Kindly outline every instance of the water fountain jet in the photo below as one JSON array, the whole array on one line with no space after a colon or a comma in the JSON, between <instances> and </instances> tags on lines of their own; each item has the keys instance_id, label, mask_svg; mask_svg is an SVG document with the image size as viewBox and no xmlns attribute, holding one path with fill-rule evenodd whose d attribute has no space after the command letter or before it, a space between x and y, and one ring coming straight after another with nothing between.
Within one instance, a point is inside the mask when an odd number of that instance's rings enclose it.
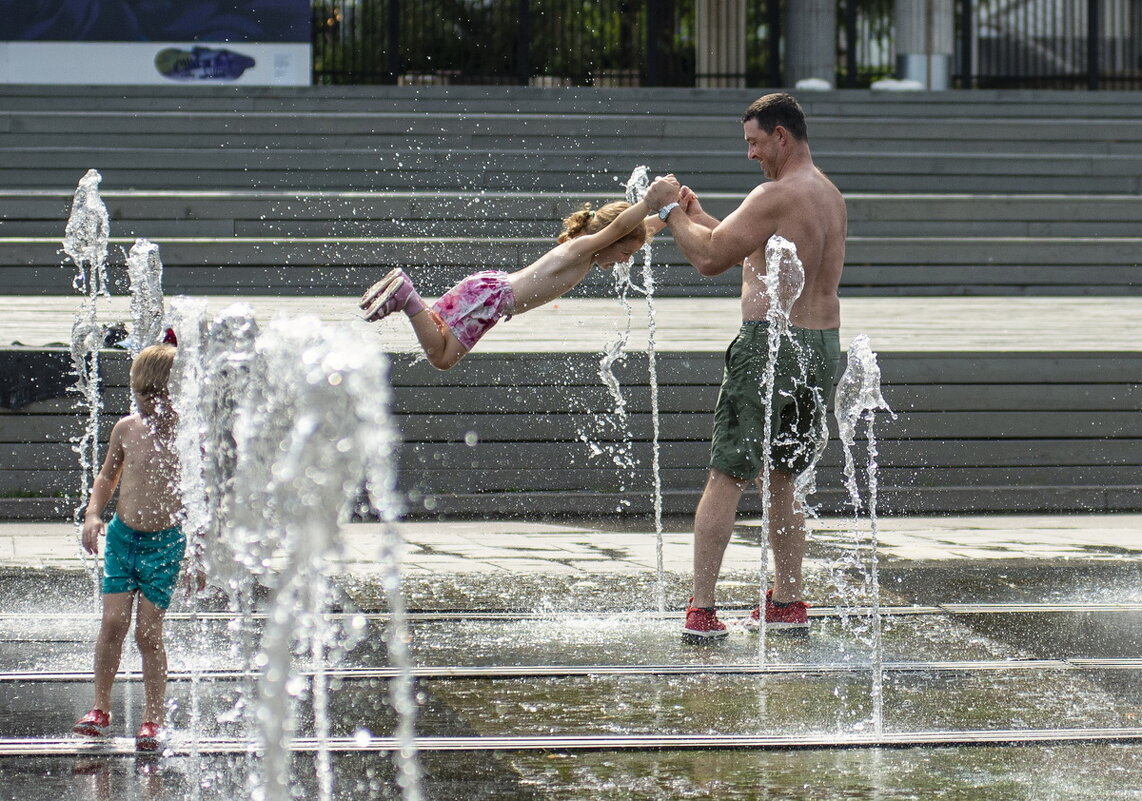
<instances>
[{"instance_id":1,"label":"water fountain jet","mask_svg":"<svg viewBox=\"0 0 1142 801\"><path fill-rule=\"evenodd\" d=\"M876 734L883 734L883 643L880 610L877 499L877 453L874 426L876 411L885 411L895 417L881 393L881 375L876 356L866 335L858 334L849 344L847 366L837 386L834 412L845 455L844 476L855 518L859 518L861 503L853 451L859 421L863 419L867 426L867 450L866 473L869 494L867 505L870 523L870 566L869 579L872 596L872 676L873 726Z\"/></svg>"},{"instance_id":2,"label":"water fountain jet","mask_svg":"<svg viewBox=\"0 0 1142 801\"><path fill-rule=\"evenodd\" d=\"M100 350L104 346L105 328L98 320L97 305L98 298L109 296L106 267L109 232L109 213L99 194L100 173L93 169L87 171L76 187L62 247L77 271L72 281L72 287L82 294L81 304L75 315L70 338L73 368L77 377L75 388L82 396L87 412L84 428L75 446L80 462L79 504L75 508L73 518L79 543L85 508L100 461L99 455L102 402L100 370ZM101 565L81 553L86 568L92 576L95 600L100 600L99 580Z\"/></svg>"}]
</instances>

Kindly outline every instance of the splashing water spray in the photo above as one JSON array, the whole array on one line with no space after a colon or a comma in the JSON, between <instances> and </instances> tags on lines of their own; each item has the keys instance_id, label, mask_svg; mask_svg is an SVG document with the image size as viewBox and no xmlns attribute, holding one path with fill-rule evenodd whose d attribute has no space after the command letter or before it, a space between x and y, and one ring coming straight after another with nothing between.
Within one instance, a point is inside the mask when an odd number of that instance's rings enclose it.
<instances>
[{"instance_id":1,"label":"splashing water spray","mask_svg":"<svg viewBox=\"0 0 1142 801\"><path fill-rule=\"evenodd\" d=\"M648 320L648 340L647 353L652 427L651 460L652 493L656 546L656 604L660 615L665 615L666 600L665 595L664 555L662 518L663 512L660 460L660 423L658 401L656 343L656 317L654 303L654 280L651 242L646 241L641 249L643 285L639 286L632 279L633 260L613 266L612 275L618 297L626 315L626 325L617 338L604 349L598 374L614 400L615 427L623 434L622 446L613 456L616 466L633 471L637 463L631 440L629 417L620 382L614 373L613 366L625 358L633 317L633 308L628 298L630 290L646 296ZM633 169L625 188L625 200L632 204L639 202L645 194L650 184L648 169L644 164Z\"/></svg>"},{"instance_id":2,"label":"splashing water spray","mask_svg":"<svg viewBox=\"0 0 1142 801\"><path fill-rule=\"evenodd\" d=\"M233 498L232 485L235 468L234 417L240 399L256 377L253 372L256 327L251 306L235 303L210 320L204 299L179 297L172 302L168 322L180 340L172 373L172 402L180 418L176 441L180 455L180 477L184 506L184 529L188 535L189 573L207 575L226 589L237 616L230 626L233 658L241 665L251 665L256 649L253 598L254 580L235 561L235 553L226 549ZM204 727L199 710L200 666L196 661L191 667L191 753L196 756ZM249 717L255 691L250 676L243 676L232 711L220 719L220 723ZM197 602L192 606L191 619L199 653L205 652L208 631L199 619ZM248 772L253 770L255 755L249 750L246 755ZM191 761L196 772L200 766L198 760ZM253 730L253 722L247 719L247 728Z\"/></svg>"},{"instance_id":3,"label":"splashing water spray","mask_svg":"<svg viewBox=\"0 0 1142 801\"><path fill-rule=\"evenodd\" d=\"M653 508L656 543L656 598L659 615L665 615L666 607L664 569L663 510L660 452L660 425L656 345L656 313L654 300L655 284L651 243L648 237L642 248L643 262L642 266L643 284L642 290L647 302L648 336L647 352L652 428L652 470ZM636 203L644 197L649 185L649 175L645 166L639 166L632 174L627 186L626 200L631 203Z\"/></svg>"},{"instance_id":4,"label":"splashing water spray","mask_svg":"<svg viewBox=\"0 0 1142 801\"><path fill-rule=\"evenodd\" d=\"M258 660L264 663L258 716L265 752L263 779L266 799L290 798L288 773L290 701L305 688L289 669L292 640L307 644L316 669L310 690L319 745L328 741L328 685L323 671L333 640L326 616L330 595L327 566L340 552L340 527L347 519L363 481L376 482L388 474L383 465L391 462L396 439L389 416L387 358L374 338L343 327L325 327L313 317L274 322L257 342L266 377L240 408L236 422L238 453L235 490L239 508L264 508L270 512L257 521L235 520L239 533L252 522L261 533L261 552L269 548L279 566L272 576L272 600ZM412 739L403 739L397 755L404 798L420 799L419 776ZM329 749L318 747L319 798L332 798L332 779ZM396 702L406 722L414 704L410 697ZM379 498L389 487L367 486L370 495Z\"/></svg>"},{"instance_id":5,"label":"splashing water spray","mask_svg":"<svg viewBox=\"0 0 1142 801\"><path fill-rule=\"evenodd\" d=\"M255 595L259 572L265 568L256 562L257 544L242 541L234 528L236 500L234 487L237 464L236 419L240 405L265 378L257 350L258 327L251 307L241 302L225 308L208 322L200 354L200 369L203 389L198 410L203 426L200 431L206 505L206 524L201 554L204 571L227 590L231 610L237 614L231 625L234 657L243 665L251 665L257 653L258 629L255 620ZM251 677L246 677L240 687L230 719L245 721L248 730L255 732L257 725L254 714L257 689ZM248 752L247 758L253 768L253 755Z\"/></svg>"},{"instance_id":6,"label":"splashing water spray","mask_svg":"<svg viewBox=\"0 0 1142 801\"><path fill-rule=\"evenodd\" d=\"M792 341L789 332L789 315L804 286L804 271L793 243L775 235L767 242L765 271L762 277L767 303L766 311L768 356L762 378L763 404L767 411L772 408L775 392L775 371L783 337ZM772 456L772 429L767 423L763 428L763 463L761 475L762 517L762 533L759 560L760 631L759 640L759 662L764 665L766 658L766 626L764 610L766 602L771 516L770 511ZM747 259L743 265L743 270L755 269Z\"/></svg>"},{"instance_id":7,"label":"splashing water spray","mask_svg":"<svg viewBox=\"0 0 1142 801\"><path fill-rule=\"evenodd\" d=\"M73 365L77 378L74 388L82 395L87 411L87 419L82 433L74 446L80 462L80 501L74 512L77 542L80 536L85 508L99 463L99 446L102 405L99 358L105 335L104 327L98 322L97 301L100 296L108 297L106 265L109 230L109 213L99 194L100 173L92 168L81 179L74 194L72 208L66 225L63 249L78 271L72 282L73 287L83 296L72 326L70 347ZM93 578L95 598L98 602L100 591L100 564L80 549L85 567Z\"/></svg>"},{"instance_id":8,"label":"splashing water spray","mask_svg":"<svg viewBox=\"0 0 1142 801\"><path fill-rule=\"evenodd\" d=\"M389 700L398 718L394 736L400 748L393 754L402 801L419 801L423 798L422 773L415 742L417 705L412 656L408 647L413 638L408 628L405 601L401 585L401 568L406 544L395 525L403 511L399 498L395 455L400 445L400 436L391 417L392 398L388 359L373 354L373 363L381 369L380 384L374 388L363 382L355 391L368 394L369 403L361 402L361 406L370 410L373 419L364 421L373 440L367 451L364 466L364 487L369 501L381 522L380 556L383 587L390 614L385 640L390 662L397 670L397 675L390 680Z\"/></svg>"},{"instance_id":9,"label":"splashing water spray","mask_svg":"<svg viewBox=\"0 0 1142 801\"><path fill-rule=\"evenodd\" d=\"M312 318L282 319L260 328L246 304L233 304L209 320L199 299L176 298L169 317L180 337L176 377L188 526L203 532L202 564L212 581L225 588L236 613L233 659L255 670L242 683L232 709L219 716L218 723L237 723L247 732L247 770L250 798L281 801L292 797L292 743L298 727L297 704L304 698L312 704L318 800L334 798L330 737L328 669L363 635L363 619L340 631L328 617L334 594L328 571L341 552L341 530L364 489L382 525L380 552L390 616L386 637L390 662L398 671L390 683L390 702L397 714L395 763L403 800L417 801L422 797L420 768L415 745L415 700L398 560L403 544L394 524L399 515L393 454L399 442L391 418L388 361L376 338L346 327L327 326ZM256 626L255 589L268 588L269 603L262 632ZM313 678L307 681L296 663L307 663ZM362 729L356 739L372 737Z\"/></svg>"},{"instance_id":10,"label":"splashing water spray","mask_svg":"<svg viewBox=\"0 0 1142 801\"><path fill-rule=\"evenodd\" d=\"M190 568L205 572L231 592L249 619L240 619L241 664L257 667L261 680L235 706L235 719L247 722L252 798L280 801L294 797L290 771L291 742L297 723L294 706L303 695L311 700L316 730L318 799L333 799L327 665L355 644L360 630L338 636L328 618L333 589L327 573L341 546L340 530L364 492L370 500L360 511L371 511L382 520L380 549L391 618L385 637L396 676L390 683L391 703L398 716L395 759L402 800L417 801L423 797L415 739L415 699L398 559L404 544L394 524L398 516L394 454L400 440L390 416L389 360L376 339L346 327L325 326L313 318L282 320L261 333L248 306L236 303L210 321L204 299L176 298L164 319L158 247L139 239L128 257L132 295L132 333L127 345L133 355L160 339L163 327L172 327L180 338L171 378L172 402L180 420L176 433L184 507L182 524L188 535ZM88 422L77 448L83 470L81 494L87 500L98 460L100 412L99 354L106 336L97 316L97 298L108 295L106 265L110 215L98 194L99 172L90 170L77 187L63 245L78 272L72 284L84 297L72 329L71 352L79 390L87 400ZM202 670L196 663L191 670L192 798L198 798L203 785L198 748L203 729L198 701ZM255 651L253 586L261 579L273 598L259 648ZM310 683L293 666L294 644L307 648L314 676ZM98 564L94 568L96 600L99 595ZM204 636L195 651L208 651Z\"/></svg>"},{"instance_id":11,"label":"splashing water spray","mask_svg":"<svg viewBox=\"0 0 1142 801\"><path fill-rule=\"evenodd\" d=\"M864 418L867 428L868 454L866 472L870 526L870 577L872 597L872 691L874 732L878 735L883 733L883 666L878 569L877 470L877 452L874 427L876 410L883 410L895 417L881 393L881 377L876 355L872 350L867 336L859 333L849 344L847 366L836 389L835 414L845 455L844 476L855 518L859 518L861 503L853 451L859 421Z\"/></svg>"},{"instance_id":12,"label":"splashing water spray","mask_svg":"<svg viewBox=\"0 0 1142 801\"><path fill-rule=\"evenodd\" d=\"M187 572L192 576L205 572L202 553L210 518L205 487L203 433L205 425L200 409L204 390L200 356L206 316L206 300L199 298L178 297L172 302L165 324L177 333L178 343L170 377L171 402L180 422L176 428L175 445L179 456L179 480L183 503L182 527L187 536ZM202 777L201 743L203 727L201 717L202 668L197 659L190 664L190 773L191 801L201 798ZM206 631L198 615L198 604L191 605L191 625L195 654L206 653Z\"/></svg>"},{"instance_id":13,"label":"splashing water spray","mask_svg":"<svg viewBox=\"0 0 1142 801\"><path fill-rule=\"evenodd\" d=\"M125 343L132 359L145 347L161 342L163 334L164 302L162 287L162 276L163 266L159 256L159 247L145 239L137 239L127 257L127 265L131 298L130 304L131 332Z\"/></svg>"},{"instance_id":14,"label":"splashing water spray","mask_svg":"<svg viewBox=\"0 0 1142 801\"><path fill-rule=\"evenodd\" d=\"M627 296L629 285L629 263L614 266L613 278L619 301L625 312L625 326L611 342L606 345L600 358L597 374L611 396L613 405L608 415L597 415L595 419L600 426L605 424L617 434L618 440L615 444L594 444L585 433L581 433L581 438L588 443L594 456L608 451L613 463L621 476L629 477L634 471L636 465L626 400L623 394L621 383L614 371L615 365L625 362L632 323L632 308ZM615 512L620 513L631 502L621 497ZM620 488L620 494L627 489L624 478Z\"/></svg>"}]
</instances>

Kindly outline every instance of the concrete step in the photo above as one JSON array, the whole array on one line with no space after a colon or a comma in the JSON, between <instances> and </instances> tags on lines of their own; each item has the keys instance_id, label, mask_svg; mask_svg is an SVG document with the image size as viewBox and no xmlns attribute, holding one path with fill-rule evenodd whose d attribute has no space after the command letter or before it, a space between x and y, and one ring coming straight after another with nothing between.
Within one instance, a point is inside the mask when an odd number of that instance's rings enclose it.
<instances>
[{"instance_id":1,"label":"concrete step","mask_svg":"<svg viewBox=\"0 0 1142 801\"><path fill-rule=\"evenodd\" d=\"M614 194L569 192L549 193L484 192L331 192L256 190L174 192L161 190L132 192L111 190L100 193L110 214L112 234L121 237L235 236L239 237L404 236L453 236L546 237L558 230L560 219L586 202L596 206L616 198ZM849 235L903 237L1131 237L1138 234L1138 220L1142 218L1142 195L973 195L848 193ZM73 201L70 190L0 190L0 237L55 237L61 235ZM724 217L740 203L742 194L701 191L702 206L717 217Z\"/></svg>"},{"instance_id":2,"label":"concrete step","mask_svg":"<svg viewBox=\"0 0 1142 801\"><path fill-rule=\"evenodd\" d=\"M306 89L237 91L234 87L84 88L0 87L0 165L0 269L11 292L61 291L59 241L74 185L90 166L101 169L117 247L142 236L159 242L175 291L337 292L387 263L432 269L437 291L478 266L522 267L551 242L563 217L582 202L617 198L635 166L674 172L697 189L710 212L724 216L761 178L744 158L738 112L758 90L538 90L508 87L315 87ZM844 290L851 294L1130 294L1136 292L1135 228L1142 191L1142 124L1134 113L1140 93L958 92L909 95L843 91L804 95L817 162L850 198L850 250ZM732 291L732 281L711 285L684 269L666 292L720 295ZM664 236L655 258L669 267L685 265ZM596 292L607 282L593 275L580 292Z\"/></svg>"},{"instance_id":3,"label":"concrete step","mask_svg":"<svg viewBox=\"0 0 1142 801\"><path fill-rule=\"evenodd\" d=\"M454 112L557 115L588 114L626 114L650 117L682 117L694 114L717 117L737 117L756 97L782 88L712 89L651 87L550 89L512 86L388 86L380 85L291 87L205 86L26 86L9 84L0 87L1 106L7 110L105 111L206 110L225 112L335 113L341 111L402 112L414 107L420 113ZM836 116L849 118L894 116L922 118L975 117L986 119L1019 117L1086 120L1091 118L1136 119L1142 93L1134 91L1075 92L1068 90L957 90L937 92L888 92L849 89L823 92L794 92L810 117Z\"/></svg>"},{"instance_id":4,"label":"concrete step","mask_svg":"<svg viewBox=\"0 0 1142 801\"><path fill-rule=\"evenodd\" d=\"M638 163L649 163L656 172L671 170L708 191L745 192L757 182L757 173L744 162L738 112L756 93L749 90L585 90L532 90L508 87L361 87L237 93L222 87L181 88L157 98L155 90L93 91L64 88L38 96L18 88L0 91L11 103L0 115L0 186L70 187L89 166L105 170L109 187L343 189L427 189L459 187L524 191L613 191ZM1140 93L954 92L905 96L846 91L804 95L814 152L819 163L845 192L1100 193L1138 194L1142 185L1138 155L1142 124L1134 113Z\"/></svg>"},{"instance_id":5,"label":"concrete step","mask_svg":"<svg viewBox=\"0 0 1142 801\"><path fill-rule=\"evenodd\" d=\"M470 272L487 268L515 270L527 265L552 246L552 238L362 237L337 236L318 238L153 238L164 266L163 282L167 293L341 294L348 287L367 285L380 269L400 265L411 271L425 294L438 295ZM926 294L1137 294L1141 267L1138 259L1142 238L1034 238L849 237L842 286L843 293ZM9 294L71 294L59 239L0 239L0 275ZM719 296L739 292L740 268L732 268L713 282L696 274L668 237L656 239L652 261L661 272L660 295ZM133 241L113 237L109 253L111 279L117 292L127 291L123 256ZM614 291L610 275L594 270L569 296L605 296Z\"/></svg>"},{"instance_id":6,"label":"concrete step","mask_svg":"<svg viewBox=\"0 0 1142 801\"><path fill-rule=\"evenodd\" d=\"M882 512L1036 510L1136 511L1142 509L1137 442L1142 433L1135 405L1142 382L1142 352L1071 353L1002 351L996 350L880 353L883 388L897 416L877 416L879 507ZM454 369L443 373L401 353L393 356L394 415L404 443L398 455L401 490L410 494L412 515L489 511L496 502L502 513L529 502L531 512L606 511L592 504L629 503L632 514L648 509L652 437L646 355L634 352L616 366L615 376L629 401L622 427L613 425L613 400L597 376L598 353L472 353ZM672 352L658 359L660 475L671 512L690 513L704 475L711 406L721 373L722 355L716 352ZM32 497L77 495L78 465L70 444L81 423L69 396L0 413L0 493ZM846 501L841 473L844 458L834 437L820 466L817 501L826 513L844 513ZM127 360L123 352L108 352L102 359L107 417L126 412ZM590 458L590 443L603 450L630 454L632 468L619 467L609 458Z\"/></svg>"},{"instance_id":7,"label":"concrete step","mask_svg":"<svg viewBox=\"0 0 1142 801\"><path fill-rule=\"evenodd\" d=\"M367 147L401 149L421 147L460 150L540 149L578 147L606 149L644 143L649 152L672 143L700 141L706 150L734 146L744 151L740 121L726 115L647 118L631 114L566 115L482 113L468 111L464 128L457 131L454 113L353 111L336 113L218 112L199 110L171 111L142 110L128 114L103 111L0 111L0 147L127 147L143 149L169 146L294 149ZM958 115L944 119L917 120L904 117L854 118L839 116L815 116L810 119L810 143L819 149L873 149L878 146L895 151L999 152L1058 147L1060 152L1131 153L1130 144L1142 140L1142 122L1135 119L1106 119L1089 128L1076 127L1072 121L1047 117L998 119Z\"/></svg>"},{"instance_id":8,"label":"concrete step","mask_svg":"<svg viewBox=\"0 0 1142 801\"><path fill-rule=\"evenodd\" d=\"M519 153L484 161L472 159L437 164L423 156L415 160L391 154L383 159L364 154L338 161L330 153L302 163L281 155L253 154L245 167L241 155L195 159L187 152L162 156L122 153L108 154L56 154L37 168L13 156L8 162L18 165L3 169L4 188L72 189L88 168L99 168L109 189L237 189L365 191L371 190L424 191L594 192L619 197L632 170L647 161L644 153L552 158L535 168L527 166L533 154ZM1059 161L1050 156L993 157L995 171L984 170L975 156L926 155L909 158L876 154L837 154L823 154L816 160L844 193L927 193L934 189L952 194L1138 194L1142 185L1142 157L1075 157ZM759 178L739 157L666 154L653 166L655 174L671 171L698 190L744 194L756 187Z\"/></svg>"}]
</instances>

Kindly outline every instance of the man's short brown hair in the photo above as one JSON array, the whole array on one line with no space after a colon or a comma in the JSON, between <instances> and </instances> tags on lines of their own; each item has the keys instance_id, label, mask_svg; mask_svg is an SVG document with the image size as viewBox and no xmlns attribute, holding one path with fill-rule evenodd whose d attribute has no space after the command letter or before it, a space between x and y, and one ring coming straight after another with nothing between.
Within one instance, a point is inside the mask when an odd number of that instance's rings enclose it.
<instances>
[{"instance_id":1,"label":"man's short brown hair","mask_svg":"<svg viewBox=\"0 0 1142 801\"><path fill-rule=\"evenodd\" d=\"M768 134L772 134L778 125L783 126L795 140L803 141L807 139L807 128L804 111L794 97L786 93L772 93L763 96L751 103L742 117L743 124L752 119L756 121L757 125Z\"/></svg>"}]
</instances>

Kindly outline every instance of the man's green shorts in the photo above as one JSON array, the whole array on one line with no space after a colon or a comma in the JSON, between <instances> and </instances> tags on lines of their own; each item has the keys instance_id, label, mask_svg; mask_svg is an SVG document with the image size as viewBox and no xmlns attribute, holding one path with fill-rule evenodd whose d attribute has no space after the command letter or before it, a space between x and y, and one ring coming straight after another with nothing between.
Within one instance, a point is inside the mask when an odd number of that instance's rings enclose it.
<instances>
[{"instance_id":1,"label":"man's green shorts","mask_svg":"<svg viewBox=\"0 0 1142 801\"><path fill-rule=\"evenodd\" d=\"M774 369L773 408L767 413L765 375L770 359L769 326L766 321L746 321L726 352L724 375L715 413L710 466L736 479L751 480L759 475L764 466L765 424L770 426L772 467L794 474L802 472L812 464L827 408L832 399L840 361L839 330L833 329L821 330L789 327L789 337L781 336Z\"/></svg>"}]
</instances>

